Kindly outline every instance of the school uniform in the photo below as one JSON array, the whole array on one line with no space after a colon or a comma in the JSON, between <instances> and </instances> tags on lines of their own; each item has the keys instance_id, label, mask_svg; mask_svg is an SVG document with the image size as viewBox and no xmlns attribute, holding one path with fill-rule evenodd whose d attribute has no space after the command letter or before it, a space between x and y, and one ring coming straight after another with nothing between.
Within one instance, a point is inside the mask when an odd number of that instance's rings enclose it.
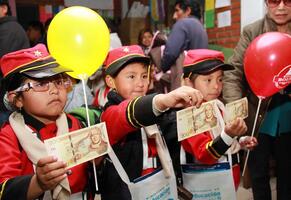
<instances>
[{"instance_id":1,"label":"school uniform","mask_svg":"<svg viewBox=\"0 0 291 200\"><path fill-rule=\"evenodd\" d=\"M47 124L43 123L27 113L23 109L18 108L23 111L16 111L11 114L8 121L3 125L0 131L0 199L5 200L22 200L27 198L28 189L35 171L36 163L42 158L48 156L43 141L71 131L77 130L81 128L81 124L75 117L61 112L55 122ZM46 48L43 44L39 44L34 47L9 53L3 56L0 64L5 87L3 89L11 94L20 94L32 90L35 92L47 92L50 88L50 83L53 83L56 88L65 90L71 85L69 79L60 75L71 70L59 66L55 59L50 56ZM79 200L83 199L83 194L89 186L88 184L89 162L71 168L72 174L60 181L52 191L45 191L38 199L56 199L60 200L69 199ZM57 84L54 82L36 85L30 82L23 85L23 80L27 78L34 79L47 79L57 75L62 80ZM88 199L93 199L92 195L87 195Z\"/></svg>"},{"instance_id":2,"label":"school uniform","mask_svg":"<svg viewBox=\"0 0 291 200\"><path fill-rule=\"evenodd\" d=\"M129 177L131 181L141 176L154 171L157 154L157 152L154 139L148 139L147 143L148 161L148 167L143 167L143 156L144 148L141 131L140 127L155 124L156 117L153 111L152 104L152 100L155 95L149 95L131 100L125 100L118 94L114 91L110 91L108 95L108 102L105 106L105 110L101 116L101 121L107 122L106 123L107 130L110 143L113 149ZM110 161L106 160L100 178L97 180L100 181L100 190L102 199L106 199L115 200L113 199L126 200L131 199L130 193L126 184L122 181L113 165Z\"/></svg>"},{"instance_id":3,"label":"school uniform","mask_svg":"<svg viewBox=\"0 0 291 200\"><path fill-rule=\"evenodd\" d=\"M0 134L0 177L2 200L9 199L18 200L26 199L27 195L27 192L31 179L35 172L33 164L29 159L26 153L22 148L10 124L7 122L2 126ZM52 123L46 125L24 112L22 112L26 124L36 135L36 139L43 141L47 139L52 138L56 136L57 128L56 123ZM89 166L88 167L88 163L84 163L71 168L72 174L68 176L71 192L72 194L85 191L88 179L87 171ZM80 123L77 119L70 115L67 115L67 118L69 127L69 131L77 130L81 128Z\"/></svg>"},{"instance_id":4,"label":"school uniform","mask_svg":"<svg viewBox=\"0 0 291 200\"><path fill-rule=\"evenodd\" d=\"M235 139L227 135L224 131L224 124L223 119L217 121L219 125L220 123L220 127L211 130L194 136L186 139L181 142L184 149L188 155L186 155L187 163L212 164L227 160L227 155L225 155L232 145L235 146L234 141L235 141L237 146L238 145ZM190 50L185 53L185 57L183 65L183 77L191 79L192 75L206 75L211 73L218 69L224 70L230 70L234 69L233 66L224 63L224 56L221 52L212 50L204 49L197 50ZM238 164L238 158L236 153L232 155L233 158L232 167L235 186L237 188L239 184L240 176L240 168ZM221 101L216 100L220 112L223 114L224 110L224 106Z\"/></svg>"}]
</instances>

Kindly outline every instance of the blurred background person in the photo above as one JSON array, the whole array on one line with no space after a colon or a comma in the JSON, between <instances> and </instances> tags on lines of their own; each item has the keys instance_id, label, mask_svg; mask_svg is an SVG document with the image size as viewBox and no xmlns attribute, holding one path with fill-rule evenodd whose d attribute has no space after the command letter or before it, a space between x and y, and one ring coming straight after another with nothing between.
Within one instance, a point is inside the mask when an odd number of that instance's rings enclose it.
<instances>
[{"instance_id":1,"label":"blurred background person","mask_svg":"<svg viewBox=\"0 0 291 200\"><path fill-rule=\"evenodd\" d=\"M203 26L201 22L201 10L200 5L197 1L193 0L176 0L175 7L175 11L173 15L173 19L177 21L176 22L173 27L167 41L163 55L161 66L163 71L164 72L168 71L171 67L185 50L196 49L208 49L208 37L206 31ZM182 70L182 66L181 64L176 67L181 68L179 71L181 78Z\"/></svg>"},{"instance_id":2,"label":"blurred background person","mask_svg":"<svg viewBox=\"0 0 291 200\"><path fill-rule=\"evenodd\" d=\"M151 42L152 44L153 35L154 37L152 30L148 28L140 30L138 37L138 45L141 46L141 47L146 55L149 53Z\"/></svg>"},{"instance_id":3,"label":"blurred background person","mask_svg":"<svg viewBox=\"0 0 291 200\"><path fill-rule=\"evenodd\" d=\"M30 45L32 47L39 43L43 43L44 39L44 35L45 31L42 22L35 20L36 21L31 21L28 25L26 32L27 35L29 39Z\"/></svg>"},{"instance_id":4,"label":"blurred background person","mask_svg":"<svg viewBox=\"0 0 291 200\"><path fill-rule=\"evenodd\" d=\"M29 48L29 41L24 29L22 27L17 21L16 17L11 16L11 12L8 0L0 0L0 58L4 55L11 52L25 48ZM1 126L4 121L6 121L9 115L9 113L3 103L4 92L1 88L0 93L0 124ZM0 82L2 82L2 75L0 72ZM1 86L3 84L1 83L0 83Z\"/></svg>"},{"instance_id":5,"label":"blurred background person","mask_svg":"<svg viewBox=\"0 0 291 200\"><path fill-rule=\"evenodd\" d=\"M10 6L9 5L8 0L0 0L0 58L5 54L10 52L29 47L29 42L24 30L15 17L11 16Z\"/></svg>"}]
</instances>

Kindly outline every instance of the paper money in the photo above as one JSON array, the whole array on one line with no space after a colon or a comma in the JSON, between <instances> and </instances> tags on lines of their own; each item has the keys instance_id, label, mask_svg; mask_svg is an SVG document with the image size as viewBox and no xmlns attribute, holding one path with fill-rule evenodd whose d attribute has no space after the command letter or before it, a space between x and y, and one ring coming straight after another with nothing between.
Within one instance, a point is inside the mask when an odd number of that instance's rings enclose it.
<instances>
[{"instance_id":1,"label":"paper money","mask_svg":"<svg viewBox=\"0 0 291 200\"><path fill-rule=\"evenodd\" d=\"M226 104L225 109L224 121L227 123L229 123L238 118L239 117L243 119L247 118L248 116L248 101L246 97L243 98L230 103Z\"/></svg>"},{"instance_id":2,"label":"paper money","mask_svg":"<svg viewBox=\"0 0 291 200\"><path fill-rule=\"evenodd\" d=\"M70 168L77 165L94 159L108 153L109 149L109 142L107 134L106 127L105 123L102 123L86 128L71 132L67 134L55 137L44 141L48 154L56 156L60 160L66 162L68 168Z\"/></svg>"},{"instance_id":3,"label":"paper money","mask_svg":"<svg viewBox=\"0 0 291 200\"><path fill-rule=\"evenodd\" d=\"M181 110L177 112L177 125L178 137L178 141L180 141L193 136L197 134L205 132L217 127L218 123L217 116L219 111L215 102L215 100L201 104L200 108L192 107Z\"/></svg>"}]
</instances>

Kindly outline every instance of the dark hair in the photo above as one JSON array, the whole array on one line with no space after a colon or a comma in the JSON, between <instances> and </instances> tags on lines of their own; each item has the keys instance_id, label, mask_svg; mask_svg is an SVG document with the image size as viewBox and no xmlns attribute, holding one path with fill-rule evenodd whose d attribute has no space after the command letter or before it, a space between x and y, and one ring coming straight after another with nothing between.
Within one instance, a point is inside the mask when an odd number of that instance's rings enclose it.
<instances>
[{"instance_id":1,"label":"dark hair","mask_svg":"<svg viewBox=\"0 0 291 200\"><path fill-rule=\"evenodd\" d=\"M10 16L12 14L11 11L8 0L0 0L0 6L5 5L7 6L7 15Z\"/></svg>"},{"instance_id":2,"label":"dark hair","mask_svg":"<svg viewBox=\"0 0 291 200\"><path fill-rule=\"evenodd\" d=\"M0 89L4 89L6 91L12 91L16 89L22 85L22 83L29 77L24 76L23 74L17 73L9 77L4 78L2 81L2 88Z\"/></svg>"},{"instance_id":3,"label":"dark hair","mask_svg":"<svg viewBox=\"0 0 291 200\"><path fill-rule=\"evenodd\" d=\"M51 18L53 17L49 18L45 21L44 26L45 31L47 31L50 24L53 18Z\"/></svg>"},{"instance_id":4,"label":"dark hair","mask_svg":"<svg viewBox=\"0 0 291 200\"><path fill-rule=\"evenodd\" d=\"M150 28L147 28L140 30L138 37L138 45L143 46L144 46L142 43L143 37L145 33L150 33L153 37L153 33L151 29Z\"/></svg>"},{"instance_id":5,"label":"dark hair","mask_svg":"<svg viewBox=\"0 0 291 200\"><path fill-rule=\"evenodd\" d=\"M32 28L40 32L42 36L44 33L44 27L42 23L42 22L35 20L36 21L32 21L28 24L28 28Z\"/></svg>"},{"instance_id":6,"label":"dark hair","mask_svg":"<svg viewBox=\"0 0 291 200\"><path fill-rule=\"evenodd\" d=\"M190 16L191 15L197 17L200 21L201 17L201 6L199 2L195 0L176 0L175 6L178 5L179 5L179 7L185 12L189 7L191 10Z\"/></svg>"},{"instance_id":7,"label":"dark hair","mask_svg":"<svg viewBox=\"0 0 291 200\"><path fill-rule=\"evenodd\" d=\"M104 18L103 18L110 32L110 33L114 33L118 32L118 26L114 20L107 17L106 19L106 17Z\"/></svg>"}]
</instances>

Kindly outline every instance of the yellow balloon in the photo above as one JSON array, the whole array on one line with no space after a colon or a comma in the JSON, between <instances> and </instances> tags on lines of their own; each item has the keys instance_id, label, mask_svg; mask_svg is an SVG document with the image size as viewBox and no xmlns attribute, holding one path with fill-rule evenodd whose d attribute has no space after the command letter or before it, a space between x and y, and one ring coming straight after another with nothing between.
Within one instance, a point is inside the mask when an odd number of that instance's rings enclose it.
<instances>
[{"instance_id":1,"label":"yellow balloon","mask_svg":"<svg viewBox=\"0 0 291 200\"><path fill-rule=\"evenodd\" d=\"M54 17L49 27L47 39L48 41L48 47L51 54L57 61L61 65L74 71L69 73L69 75L75 78L89 77L91 75L101 66L107 55L109 48L110 39L109 38L109 31L105 22L96 12L88 8L79 6L73 6L63 10Z\"/></svg>"}]
</instances>

